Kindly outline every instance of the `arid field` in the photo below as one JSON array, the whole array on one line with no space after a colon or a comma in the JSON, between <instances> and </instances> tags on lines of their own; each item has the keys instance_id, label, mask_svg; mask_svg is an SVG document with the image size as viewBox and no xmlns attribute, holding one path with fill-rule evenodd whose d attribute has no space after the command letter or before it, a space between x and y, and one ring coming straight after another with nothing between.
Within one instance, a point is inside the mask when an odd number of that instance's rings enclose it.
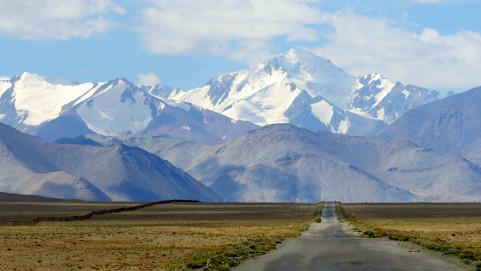
<instances>
[{"instance_id":1,"label":"arid field","mask_svg":"<svg viewBox=\"0 0 481 271\"><path fill-rule=\"evenodd\" d=\"M430 249L457 256L467 263L475 265L477 269L481 269L481 203L423 203L421 204L341 204L343 216L368 237L387 237L397 240L410 241L424 246Z\"/></svg>"},{"instance_id":2,"label":"arid field","mask_svg":"<svg viewBox=\"0 0 481 271\"><path fill-rule=\"evenodd\" d=\"M262 254L274 248L276 244L287 238L296 237L313 222L321 206L314 204L217 204L192 203L174 203L154 206L139 210L101 216L95 216L88 220L72 222L42 222L34 226L0 226L0 270L184 270L188 269L211 270L227 270L241 261L258 254ZM40 202L0 202L0 221L13 220L29 220L39 216L60 216L79 215L91 211L135 205L135 203Z\"/></svg>"}]
</instances>

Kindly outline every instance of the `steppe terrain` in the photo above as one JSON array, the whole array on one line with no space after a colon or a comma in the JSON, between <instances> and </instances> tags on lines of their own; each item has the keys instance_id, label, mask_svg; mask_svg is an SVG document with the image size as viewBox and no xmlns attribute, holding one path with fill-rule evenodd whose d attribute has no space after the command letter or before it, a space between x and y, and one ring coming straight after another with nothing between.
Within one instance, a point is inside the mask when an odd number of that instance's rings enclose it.
<instances>
[{"instance_id":1,"label":"steppe terrain","mask_svg":"<svg viewBox=\"0 0 481 271\"><path fill-rule=\"evenodd\" d=\"M42 222L33 226L0 226L0 270L62 270L66 269L103 270L182 270L194 268L201 270L225 270L250 257L266 253L287 238L296 237L311 224L319 213L321 205L316 204L228 204L176 203L155 206L135 211L93 217L88 220L72 222ZM57 216L80 215L90 211L134 205L137 203L97 203L60 201L62 202L0 202L0 221L13 220L29 220L38 216Z\"/></svg>"},{"instance_id":2,"label":"steppe terrain","mask_svg":"<svg viewBox=\"0 0 481 271\"><path fill-rule=\"evenodd\" d=\"M341 214L360 231L367 237L386 237L395 240L409 241L423 246L429 249L456 256L466 263L476 266L477 270L481 270L481 203L420 203L418 204L342 204Z\"/></svg>"},{"instance_id":3,"label":"steppe terrain","mask_svg":"<svg viewBox=\"0 0 481 271\"><path fill-rule=\"evenodd\" d=\"M33 226L10 226L2 225L6 221L28 221L38 217L82 215L89 212L115 208L136 206L141 203L67 201L36 197L17 197L1 194L0 202L0 270L50 270L54 269L115 270L227 270L243 261L269 252L286 239L297 237L315 221L322 208L321 204L268 203L174 203L157 205L134 211L95 216L88 220L69 222L41 222ZM387 237L394 240L409 241L442 253L455 256L479 270L481 266L481 203L413 203L407 204L337 204L341 220L347 220L365 237Z\"/></svg>"}]
</instances>

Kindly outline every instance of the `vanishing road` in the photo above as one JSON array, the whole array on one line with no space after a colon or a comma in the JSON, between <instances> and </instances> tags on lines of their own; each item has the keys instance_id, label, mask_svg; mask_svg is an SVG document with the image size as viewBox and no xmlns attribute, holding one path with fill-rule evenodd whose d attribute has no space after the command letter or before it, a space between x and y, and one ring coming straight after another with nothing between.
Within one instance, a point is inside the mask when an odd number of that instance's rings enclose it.
<instances>
[{"instance_id":1,"label":"vanishing road","mask_svg":"<svg viewBox=\"0 0 481 271\"><path fill-rule=\"evenodd\" d=\"M313 224L301 237L289 240L272 252L256 259L245 262L235 269L239 271L250 270L254 271L269 270L287 270L291 271L304 270L361 270L365 271L386 270L434 270L438 271L443 270L465 270L453 264L436 257L426 252L411 252L406 247L402 246L397 242L383 239L375 239L361 238L350 231L345 223L338 223L334 203L325 203L322 215L322 223Z\"/></svg>"}]
</instances>

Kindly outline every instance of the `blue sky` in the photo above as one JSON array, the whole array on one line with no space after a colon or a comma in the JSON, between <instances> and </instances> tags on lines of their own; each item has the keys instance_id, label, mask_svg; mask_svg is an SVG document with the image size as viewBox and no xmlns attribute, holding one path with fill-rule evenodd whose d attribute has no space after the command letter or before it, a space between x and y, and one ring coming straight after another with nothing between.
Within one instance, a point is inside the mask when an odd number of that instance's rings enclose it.
<instances>
[{"instance_id":1,"label":"blue sky","mask_svg":"<svg viewBox=\"0 0 481 271\"><path fill-rule=\"evenodd\" d=\"M460 91L481 85L481 1L457 0L352 1L278 0L232 0L228 1L168 0L69 0L18 1L0 0L0 60L0 75L11 76L26 71L42 75L64 77L78 81L105 81L120 77L124 77L136 83L160 82L175 87L190 88L204 85L211 77L244 68L292 48L303 48L330 59L349 74L359 76L376 71L393 80L445 91L451 90Z\"/></svg>"}]
</instances>

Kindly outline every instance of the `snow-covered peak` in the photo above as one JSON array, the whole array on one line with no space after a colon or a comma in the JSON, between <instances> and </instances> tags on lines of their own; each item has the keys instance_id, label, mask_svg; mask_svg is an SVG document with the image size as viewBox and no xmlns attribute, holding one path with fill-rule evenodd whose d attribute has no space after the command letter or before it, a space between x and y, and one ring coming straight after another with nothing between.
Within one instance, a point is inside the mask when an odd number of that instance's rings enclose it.
<instances>
[{"instance_id":1,"label":"snow-covered peak","mask_svg":"<svg viewBox=\"0 0 481 271\"><path fill-rule=\"evenodd\" d=\"M376 81L381 80L387 79L380 74L378 73L371 73L359 78L358 81L363 85L371 84Z\"/></svg>"},{"instance_id":2,"label":"snow-covered peak","mask_svg":"<svg viewBox=\"0 0 481 271\"><path fill-rule=\"evenodd\" d=\"M17 83L21 83L22 85L26 87L31 86L36 86L42 84L47 83L47 81L39 75L27 72L23 72L23 73L19 75L15 78Z\"/></svg>"},{"instance_id":3,"label":"snow-covered peak","mask_svg":"<svg viewBox=\"0 0 481 271\"><path fill-rule=\"evenodd\" d=\"M113 85L111 86L122 85L120 86L130 85L134 86L135 85L126 79L124 78L116 78L116 79L109 81L109 84Z\"/></svg>"},{"instance_id":4,"label":"snow-covered peak","mask_svg":"<svg viewBox=\"0 0 481 271\"><path fill-rule=\"evenodd\" d=\"M331 61L307 51L296 49L292 49L287 52L273 57L260 64L252 66L248 69L213 78L203 87L183 92L170 91L172 94L165 98L186 102L221 113L234 119L245 120L260 125L280 123L289 123L315 130L325 130L337 133L344 133L360 135L373 134L367 129L358 129L362 127L370 127L376 129L382 126L382 122L369 120L344 111L348 98L358 85L355 77L349 75L334 65Z\"/></svg>"},{"instance_id":5,"label":"snow-covered peak","mask_svg":"<svg viewBox=\"0 0 481 271\"><path fill-rule=\"evenodd\" d=\"M160 104L153 104L149 101L154 98L139 88L129 81L123 78L118 78L107 83L95 94L85 102L80 104L76 110L77 114L82 117L89 129L97 133L105 135L140 134L147 126L153 118L152 111L152 107L160 107Z\"/></svg>"},{"instance_id":6,"label":"snow-covered peak","mask_svg":"<svg viewBox=\"0 0 481 271\"><path fill-rule=\"evenodd\" d=\"M279 67L284 69L288 72L296 71L301 68L307 69L311 69L319 65L326 65L326 64L334 66L329 60L311 53L311 52L299 49L290 49L287 53L281 54L273 57L264 62L267 65L271 65Z\"/></svg>"},{"instance_id":7,"label":"snow-covered peak","mask_svg":"<svg viewBox=\"0 0 481 271\"><path fill-rule=\"evenodd\" d=\"M183 90L178 88L176 89L166 85L162 85L158 83L152 86L140 86L139 88L147 92L152 95L163 99L166 100L172 95L183 92Z\"/></svg>"},{"instance_id":8,"label":"snow-covered peak","mask_svg":"<svg viewBox=\"0 0 481 271\"><path fill-rule=\"evenodd\" d=\"M300 88L305 90L313 97L318 96L322 96L339 107L345 108L347 99L354 89L356 82L356 78L347 74L341 69L335 65L329 60L305 50L297 49L290 49L287 53L276 56L266 61L264 69L267 73L273 70L281 70Z\"/></svg>"},{"instance_id":9,"label":"snow-covered peak","mask_svg":"<svg viewBox=\"0 0 481 271\"><path fill-rule=\"evenodd\" d=\"M358 78L358 86L349 99L349 109L353 112L366 116L382 120L390 124L406 112L420 105L431 102L437 99L439 95L436 91L432 91L412 85L404 85L399 82L394 82L378 73L372 73Z\"/></svg>"},{"instance_id":10,"label":"snow-covered peak","mask_svg":"<svg viewBox=\"0 0 481 271\"><path fill-rule=\"evenodd\" d=\"M356 78L348 75L328 60L307 51L296 49L292 49L287 52L273 57L260 64L252 66L248 69L213 78L203 87L194 89L184 92L175 92L166 98L178 101L185 101L223 114L234 119L246 120L261 125L280 123L302 123L302 127L308 126L316 130L320 129L345 133L349 128L348 116L342 111L346 106L346 102L357 85Z\"/></svg>"},{"instance_id":11,"label":"snow-covered peak","mask_svg":"<svg viewBox=\"0 0 481 271\"><path fill-rule=\"evenodd\" d=\"M6 100L1 102L9 103L14 107L16 112L12 112L11 108L3 108L6 112L0 112L0 121L16 127L21 129L23 125L30 126L34 126L55 118L59 116L62 112L66 110L65 106L82 97L97 85L92 83L88 83L77 85L69 85L53 84L41 76L27 72L24 72L11 80L11 84L9 88L5 90L9 95L1 97ZM5 88L1 87L2 91Z\"/></svg>"},{"instance_id":12,"label":"snow-covered peak","mask_svg":"<svg viewBox=\"0 0 481 271\"><path fill-rule=\"evenodd\" d=\"M35 86L38 85L47 83L53 85L63 85L65 86L78 85L80 84L76 82L66 78L61 77L43 76L36 74L28 72L24 72L19 75L16 76L13 80L17 82L20 81L24 83L22 84Z\"/></svg>"},{"instance_id":13,"label":"snow-covered peak","mask_svg":"<svg viewBox=\"0 0 481 271\"><path fill-rule=\"evenodd\" d=\"M107 135L145 134L171 136L202 143L215 144L239 137L258 126L251 123L232 120L226 116L182 102L170 101L161 96L162 92L180 91L158 85L154 87L140 87L124 78L118 78L107 82L72 85L53 84L41 76L29 73L23 73L4 83L0 82L0 121L14 127L19 130L38 135L49 140L53 140L67 136L75 136L87 133L96 133Z\"/></svg>"},{"instance_id":14,"label":"snow-covered peak","mask_svg":"<svg viewBox=\"0 0 481 271\"><path fill-rule=\"evenodd\" d=\"M275 69L282 70L288 74L288 76L314 82L326 83L322 80L327 76L322 76L322 73L327 73L331 75L337 75L337 72L343 76L348 76L346 73L336 66L329 60L320 56L318 56L308 51L297 49L291 49L286 53L272 57L264 62L264 70ZM316 77L316 75L321 75L321 77Z\"/></svg>"}]
</instances>

